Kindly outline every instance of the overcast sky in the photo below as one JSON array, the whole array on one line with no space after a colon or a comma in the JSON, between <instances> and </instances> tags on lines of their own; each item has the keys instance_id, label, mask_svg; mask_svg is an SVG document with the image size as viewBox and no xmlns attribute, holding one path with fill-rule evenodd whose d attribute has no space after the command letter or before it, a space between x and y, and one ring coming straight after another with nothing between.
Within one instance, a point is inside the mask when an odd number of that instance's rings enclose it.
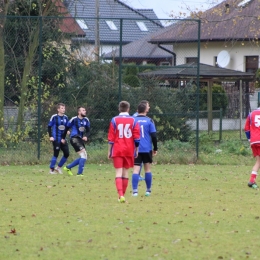
<instances>
[{"instance_id":1,"label":"overcast sky","mask_svg":"<svg viewBox=\"0 0 260 260\"><path fill-rule=\"evenodd\" d=\"M133 8L153 9L155 12L158 18L169 18L170 14L171 14L175 17L180 17L179 13L182 12L182 13L186 13L186 16L189 16L190 12L186 9L189 9L193 11L198 10L204 11L210 8L223 1L224 0L120 0Z\"/></svg>"}]
</instances>

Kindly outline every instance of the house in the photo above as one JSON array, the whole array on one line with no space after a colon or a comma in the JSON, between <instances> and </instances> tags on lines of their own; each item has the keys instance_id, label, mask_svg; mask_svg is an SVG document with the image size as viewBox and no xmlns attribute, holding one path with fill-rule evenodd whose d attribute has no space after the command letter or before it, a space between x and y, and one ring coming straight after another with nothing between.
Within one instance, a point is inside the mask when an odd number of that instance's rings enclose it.
<instances>
[{"instance_id":1,"label":"house","mask_svg":"<svg viewBox=\"0 0 260 260\"><path fill-rule=\"evenodd\" d=\"M258 0L226 0L216 6L202 13L193 14L193 18L201 19L201 30L199 31L198 21L193 20L181 21L169 27L165 30L150 39L150 43L155 44L166 44L172 46L172 50L176 55L176 65L196 61L198 56L198 40L200 37L200 62L205 64L223 67L229 69L247 72L255 72L259 67L259 63L260 47L259 43L260 33L260 6Z\"/></svg>"},{"instance_id":2,"label":"house","mask_svg":"<svg viewBox=\"0 0 260 260\"><path fill-rule=\"evenodd\" d=\"M64 3L69 12L76 20L85 33L86 37L74 37L73 42L76 47L77 44L80 49L78 54L85 58L93 59L93 57L97 54L101 56L116 49L121 45L124 45L141 38L153 32L157 31L163 27L152 9L134 9L118 0L99 0L99 5L98 7L95 0L84 0L80 1L74 0L65 0Z\"/></svg>"}]
</instances>

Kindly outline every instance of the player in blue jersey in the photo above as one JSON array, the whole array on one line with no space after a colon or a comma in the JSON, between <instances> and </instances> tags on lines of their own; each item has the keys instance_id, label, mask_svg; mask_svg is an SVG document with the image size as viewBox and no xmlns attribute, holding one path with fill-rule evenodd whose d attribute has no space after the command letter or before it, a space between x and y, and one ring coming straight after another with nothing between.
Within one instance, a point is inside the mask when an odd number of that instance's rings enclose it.
<instances>
[{"instance_id":1,"label":"player in blue jersey","mask_svg":"<svg viewBox=\"0 0 260 260\"><path fill-rule=\"evenodd\" d=\"M135 158L134 167L132 178L132 182L133 196L138 196L138 191L139 173L141 164L145 165L144 166L145 173L146 191L145 196L150 196L151 192L152 179L151 166L152 160L152 156L157 154L157 145L156 128L154 123L152 119L146 116L148 109L149 104L141 103L138 106L138 114L135 118L135 121L139 124L140 128L140 140L138 157ZM153 144L153 149L151 148Z\"/></svg>"},{"instance_id":2,"label":"player in blue jersey","mask_svg":"<svg viewBox=\"0 0 260 260\"><path fill-rule=\"evenodd\" d=\"M52 142L53 146L53 155L50 162L50 174L54 174L58 173L62 174L61 168L67 160L69 156L69 149L67 141L65 139L67 132L68 131L65 131L68 120L68 118L65 114L65 104L61 103L57 104L57 114L52 115L50 119L48 124L48 128L49 140ZM60 150L62 150L63 154L63 156L56 167L55 167Z\"/></svg>"},{"instance_id":3,"label":"player in blue jersey","mask_svg":"<svg viewBox=\"0 0 260 260\"><path fill-rule=\"evenodd\" d=\"M147 100L143 100L139 102L142 103L146 104L146 113L148 113L150 108L149 103ZM143 166L143 164L140 165L139 176L139 181L142 181L146 179L142 177L141 173ZM136 117L138 115L138 111L137 111L131 116Z\"/></svg>"},{"instance_id":4,"label":"player in blue jersey","mask_svg":"<svg viewBox=\"0 0 260 260\"><path fill-rule=\"evenodd\" d=\"M83 176L84 165L85 165L87 159L87 155L85 147L85 143L88 139L90 132L90 122L88 118L86 116L86 109L83 107L78 107L78 116L71 118L67 124L67 129L71 129L70 134L70 142L74 149L78 154L80 157L69 164L63 168L69 175L73 175L73 174L71 170L72 168L78 165L78 170L77 175L79 176Z\"/></svg>"}]
</instances>

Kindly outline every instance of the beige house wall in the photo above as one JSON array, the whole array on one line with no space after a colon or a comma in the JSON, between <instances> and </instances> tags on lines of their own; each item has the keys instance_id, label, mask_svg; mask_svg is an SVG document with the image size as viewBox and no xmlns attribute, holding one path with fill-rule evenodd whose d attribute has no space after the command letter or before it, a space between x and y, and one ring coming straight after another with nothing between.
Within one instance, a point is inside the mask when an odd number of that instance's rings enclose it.
<instances>
[{"instance_id":1,"label":"beige house wall","mask_svg":"<svg viewBox=\"0 0 260 260\"><path fill-rule=\"evenodd\" d=\"M260 46L258 46L252 42L237 42L233 43L227 42L229 43L217 42L210 42L206 43L202 42L200 50L200 62L206 64L210 65L215 66L215 59L221 50L225 50L229 52L230 58L230 63L224 68L241 71L245 72L245 56L260 56ZM173 50L176 54L176 65L178 65L186 63L186 57L197 57L198 51L198 43L179 43L173 45Z\"/></svg>"}]
</instances>

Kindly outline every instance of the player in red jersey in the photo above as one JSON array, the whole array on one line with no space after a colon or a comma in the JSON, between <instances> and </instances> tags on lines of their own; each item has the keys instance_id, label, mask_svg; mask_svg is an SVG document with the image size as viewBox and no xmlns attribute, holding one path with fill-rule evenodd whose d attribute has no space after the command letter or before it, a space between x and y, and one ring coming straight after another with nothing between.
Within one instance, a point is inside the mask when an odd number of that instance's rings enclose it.
<instances>
[{"instance_id":1,"label":"player in red jersey","mask_svg":"<svg viewBox=\"0 0 260 260\"><path fill-rule=\"evenodd\" d=\"M125 198L124 195L126 191L128 184L128 169L134 167L134 160L138 155L138 150L140 139L140 131L139 124L135 122L135 119L129 115L130 105L127 101L121 101L119 104L119 116L113 117L110 123L108 137L108 158L113 160L113 164L116 172L115 180L115 184L118 192L120 202L125 202Z\"/></svg>"},{"instance_id":2,"label":"player in red jersey","mask_svg":"<svg viewBox=\"0 0 260 260\"><path fill-rule=\"evenodd\" d=\"M250 113L247 118L245 123L245 127L244 129L247 137L250 143L253 155L256 159L255 165L253 166L249 182L248 181L248 186L254 188L258 188L256 181L257 173L260 167L260 108L258 108Z\"/></svg>"}]
</instances>

